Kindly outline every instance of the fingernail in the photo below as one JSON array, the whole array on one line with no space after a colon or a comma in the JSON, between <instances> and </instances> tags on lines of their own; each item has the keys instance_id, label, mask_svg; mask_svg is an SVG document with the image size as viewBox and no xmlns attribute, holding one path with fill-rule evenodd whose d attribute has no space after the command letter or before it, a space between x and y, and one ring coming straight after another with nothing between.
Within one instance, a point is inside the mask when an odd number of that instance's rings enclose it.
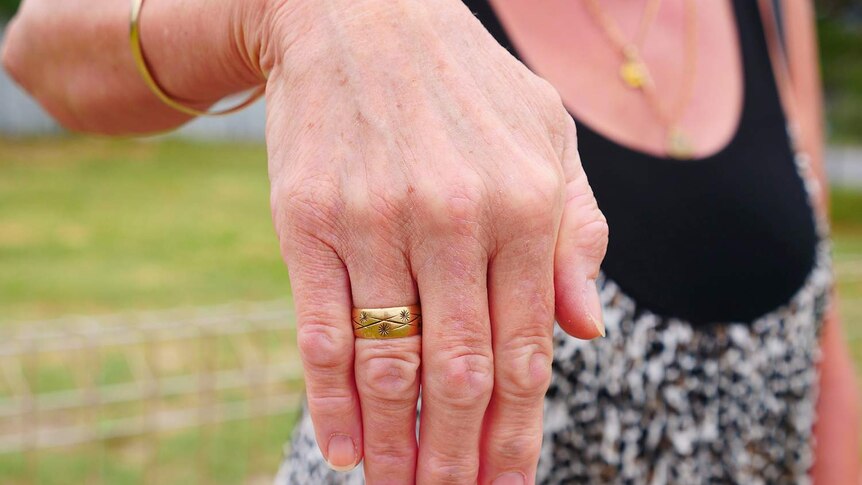
<instances>
[{"instance_id":1,"label":"fingernail","mask_svg":"<svg viewBox=\"0 0 862 485\"><path fill-rule=\"evenodd\" d=\"M594 316L590 313L589 317L592 323L599 333L601 337L606 337L606 332L605 327L602 321L600 320L596 320Z\"/></svg>"},{"instance_id":2,"label":"fingernail","mask_svg":"<svg viewBox=\"0 0 862 485\"><path fill-rule=\"evenodd\" d=\"M526 482L526 477L522 473L516 472L509 472L501 475L496 478L492 483L492 485L524 485Z\"/></svg>"},{"instance_id":3,"label":"fingernail","mask_svg":"<svg viewBox=\"0 0 862 485\"><path fill-rule=\"evenodd\" d=\"M356 450L354 442L348 435L336 434L331 437L328 444L327 453L327 460L330 467L335 470L344 472L353 469L356 465Z\"/></svg>"},{"instance_id":4,"label":"fingernail","mask_svg":"<svg viewBox=\"0 0 862 485\"><path fill-rule=\"evenodd\" d=\"M584 306L587 311L589 319L602 337L606 337L606 332L603 320L603 312L599 294L595 279L588 279L584 289Z\"/></svg>"}]
</instances>

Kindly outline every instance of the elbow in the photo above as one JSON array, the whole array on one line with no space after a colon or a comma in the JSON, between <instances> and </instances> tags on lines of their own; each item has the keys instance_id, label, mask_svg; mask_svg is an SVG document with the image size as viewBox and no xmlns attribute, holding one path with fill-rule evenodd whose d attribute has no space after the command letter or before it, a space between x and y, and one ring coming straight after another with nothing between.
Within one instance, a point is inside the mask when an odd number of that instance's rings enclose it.
<instances>
[{"instance_id":1,"label":"elbow","mask_svg":"<svg viewBox=\"0 0 862 485\"><path fill-rule=\"evenodd\" d=\"M17 83L20 85L22 84L20 72L21 68L20 56L13 50L16 28L16 21L14 17L8 25L6 37L0 48L0 64L5 72Z\"/></svg>"},{"instance_id":2,"label":"elbow","mask_svg":"<svg viewBox=\"0 0 862 485\"><path fill-rule=\"evenodd\" d=\"M26 73L27 67L25 61L26 57L24 52L22 52L22 42L19 31L18 21L14 17L7 26L5 39L0 46L0 64L2 68L11 79L15 83L32 96L33 94L33 89Z\"/></svg>"},{"instance_id":3,"label":"elbow","mask_svg":"<svg viewBox=\"0 0 862 485\"><path fill-rule=\"evenodd\" d=\"M55 97L50 94L43 82L39 82L39 76L33 74L33 63L28 63L26 53L22 51L24 43L16 28L16 23L13 18L7 29L5 40L0 48L0 62L10 78L28 94L59 123L65 128L74 131L83 131L83 127L69 111L63 108L63 103L58 102Z\"/></svg>"},{"instance_id":4,"label":"elbow","mask_svg":"<svg viewBox=\"0 0 862 485\"><path fill-rule=\"evenodd\" d=\"M33 42L28 39L20 22L13 18L7 27L4 41L0 47L0 64L2 68L15 83L32 98L58 123L68 131L102 134L111 134L112 127L86 122L85 117L79 116L84 100L73 95L67 84L60 81L46 71L44 60L40 60L27 51L27 46Z\"/></svg>"},{"instance_id":5,"label":"elbow","mask_svg":"<svg viewBox=\"0 0 862 485\"><path fill-rule=\"evenodd\" d=\"M83 20L74 17L72 22L58 26L59 19L38 12L28 13L26 3L7 26L0 50L0 63L12 80L44 109L56 122L69 131L112 136L121 135L143 135L171 130L189 121L190 117L162 106L142 84L124 62L125 48L105 42L118 34L120 27L94 19Z\"/></svg>"}]
</instances>

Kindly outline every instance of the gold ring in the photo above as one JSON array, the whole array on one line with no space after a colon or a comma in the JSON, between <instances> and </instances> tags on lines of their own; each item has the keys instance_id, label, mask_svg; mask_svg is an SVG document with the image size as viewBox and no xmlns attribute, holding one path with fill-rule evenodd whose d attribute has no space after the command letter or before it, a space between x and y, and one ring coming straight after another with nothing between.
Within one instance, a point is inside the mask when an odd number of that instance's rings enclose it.
<instances>
[{"instance_id":1,"label":"gold ring","mask_svg":"<svg viewBox=\"0 0 862 485\"><path fill-rule=\"evenodd\" d=\"M353 308L352 313L352 319L354 327L354 334L357 338L376 339L385 339L406 337L421 334L422 319L420 305L405 306L384 308Z\"/></svg>"}]
</instances>

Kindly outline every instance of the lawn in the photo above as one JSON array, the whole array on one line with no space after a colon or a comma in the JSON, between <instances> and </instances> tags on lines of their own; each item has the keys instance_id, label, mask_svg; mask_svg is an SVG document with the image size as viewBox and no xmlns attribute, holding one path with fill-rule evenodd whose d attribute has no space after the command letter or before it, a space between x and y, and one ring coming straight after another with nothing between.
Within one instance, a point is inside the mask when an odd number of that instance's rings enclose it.
<instances>
[{"instance_id":1,"label":"lawn","mask_svg":"<svg viewBox=\"0 0 862 485\"><path fill-rule=\"evenodd\" d=\"M230 302L286 299L290 292L287 272L281 261L269 215L265 149L259 145L193 144L170 141L123 141L71 138L0 141L0 325L72 314L96 315L127 310L213 305ZM34 478L25 455L0 455L0 484L28 484L101 483L118 484L151 483L269 483L281 457L281 450L296 411L287 408L284 415L222 424L208 430L196 429L160 433L157 437L113 440L107 443L38 452L38 478ZM65 390L71 378L68 368L43 362L39 374L39 392ZM129 371L125 366L105 357L102 383ZM194 342L178 353L186 360L198 359ZM283 358L295 359L296 353L288 342L278 350ZM0 375L0 398L4 393L5 380ZM141 412L128 405L121 413Z\"/></svg>"},{"instance_id":2,"label":"lawn","mask_svg":"<svg viewBox=\"0 0 862 485\"><path fill-rule=\"evenodd\" d=\"M259 145L196 143L165 139L132 141L66 137L54 139L0 140L0 325L70 314L93 314L288 298L291 290L270 222L265 149ZM280 448L292 420L289 416L268 423L242 422L221 426L205 439L197 432L182 432L163 436L158 445L159 483L186 483L190 478L184 465L199 458L202 440L210 441L206 459L219 483L247 483L252 475L266 482L266 474L276 466ZM845 327L857 366L862 367L862 192L833 191L834 241ZM106 483L140 483L140 467L122 463L136 453L135 443L111 443L109 447L44 453L40 483L86 482L93 464L101 461ZM25 483L24 459L0 456L0 483ZM255 462L237 461L236 456L262 456Z\"/></svg>"},{"instance_id":3,"label":"lawn","mask_svg":"<svg viewBox=\"0 0 862 485\"><path fill-rule=\"evenodd\" d=\"M35 319L73 313L96 314L117 310L215 304L241 300L264 300L289 296L288 276L280 259L277 241L270 223L265 149L258 145L191 144L173 141L118 141L102 139L61 138L56 140L0 141L0 321Z\"/></svg>"}]
</instances>

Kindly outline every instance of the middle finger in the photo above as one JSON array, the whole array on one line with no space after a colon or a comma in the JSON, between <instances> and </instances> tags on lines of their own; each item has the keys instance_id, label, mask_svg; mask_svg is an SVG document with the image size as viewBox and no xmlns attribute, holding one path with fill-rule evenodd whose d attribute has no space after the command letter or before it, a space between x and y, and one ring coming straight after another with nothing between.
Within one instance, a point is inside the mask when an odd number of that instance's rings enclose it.
<instances>
[{"instance_id":1,"label":"middle finger","mask_svg":"<svg viewBox=\"0 0 862 485\"><path fill-rule=\"evenodd\" d=\"M422 403L420 429L419 461L417 467L418 484L476 483L478 473L480 435L485 411L492 391L494 374L486 283L487 273L487 252L471 237L454 237L435 254L434 264L425 266L417 275L417 281L423 300L423 329Z\"/></svg>"}]
</instances>

